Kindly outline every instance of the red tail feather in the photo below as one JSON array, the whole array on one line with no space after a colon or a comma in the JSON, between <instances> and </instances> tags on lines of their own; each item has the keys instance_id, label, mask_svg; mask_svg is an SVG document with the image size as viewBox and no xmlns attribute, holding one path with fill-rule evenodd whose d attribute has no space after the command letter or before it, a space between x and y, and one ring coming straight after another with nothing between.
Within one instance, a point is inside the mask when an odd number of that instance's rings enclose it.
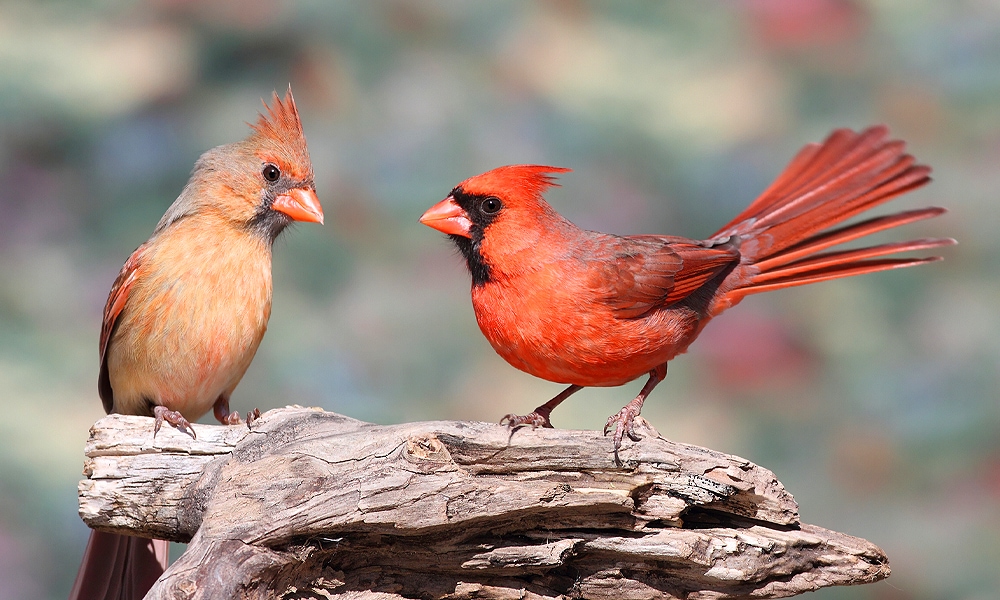
<instances>
[{"instance_id":1,"label":"red tail feather","mask_svg":"<svg viewBox=\"0 0 1000 600\"><path fill-rule=\"evenodd\" d=\"M892 243L857 249L816 254L826 249L881 231L942 214L945 209L931 208L903 212L871 219L835 229L830 228L899 195L925 185L930 180L928 167L916 164L914 158L906 153L903 142L886 140L888 132L883 125L857 133L846 129L835 130L823 144L804 147L774 183L743 212L714 235L713 240L739 235L743 265L737 276L739 283L727 295L727 306L748 294L860 274L921 264L938 258L886 259L881 257L898 253L939 247L954 244L953 239L929 239Z\"/></svg>"},{"instance_id":2,"label":"red tail feather","mask_svg":"<svg viewBox=\"0 0 1000 600\"><path fill-rule=\"evenodd\" d=\"M763 272L837 245L888 229L936 216L946 212L944 208L932 207L923 209L908 211L871 219L848 226L828 231L787 249L762 261L755 261L756 266Z\"/></svg>"},{"instance_id":3,"label":"red tail feather","mask_svg":"<svg viewBox=\"0 0 1000 600\"><path fill-rule=\"evenodd\" d=\"M867 259L916 250L923 250L952 244L951 239L923 239L906 242L898 242L869 247L813 255L809 257L778 268L762 271L754 277L752 287L766 282L823 271L831 267L848 264L855 264L868 263Z\"/></svg>"},{"instance_id":4,"label":"red tail feather","mask_svg":"<svg viewBox=\"0 0 1000 600\"><path fill-rule=\"evenodd\" d=\"M926 258L912 259L888 259L851 262L803 274L796 275L761 285L753 285L735 290L729 294L729 299L733 304L746 295L825 281L839 278L919 265L940 260L942 257L935 256Z\"/></svg>"}]
</instances>

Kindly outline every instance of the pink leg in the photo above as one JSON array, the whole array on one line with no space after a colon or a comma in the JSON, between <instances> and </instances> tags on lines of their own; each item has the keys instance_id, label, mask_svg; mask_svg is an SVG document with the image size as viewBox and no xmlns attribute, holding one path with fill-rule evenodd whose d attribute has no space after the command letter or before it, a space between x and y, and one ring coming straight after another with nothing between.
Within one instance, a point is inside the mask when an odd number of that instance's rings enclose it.
<instances>
[{"instance_id":1,"label":"pink leg","mask_svg":"<svg viewBox=\"0 0 1000 600\"><path fill-rule=\"evenodd\" d=\"M156 405L153 409L153 413L155 418L154 433L154 437L159 430L163 422L167 422L181 431L189 434L194 439L196 439L196 435L190 423L180 412L171 410L164 406L160 405Z\"/></svg>"},{"instance_id":2,"label":"pink leg","mask_svg":"<svg viewBox=\"0 0 1000 600\"><path fill-rule=\"evenodd\" d=\"M645 400L658 383L664 379L666 374L666 363L650 371L649 378L635 399L626 404L618 413L609 417L604 428L604 435L607 435L612 426L617 423L613 437L615 462L621 464L618 454L624 434L634 441L640 440L634 430L634 419L639 415Z\"/></svg>"},{"instance_id":3,"label":"pink leg","mask_svg":"<svg viewBox=\"0 0 1000 600\"><path fill-rule=\"evenodd\" d=\"M242 423L238 411L230 412L229 405L229 398L225 395L220 395L215 402L213 406L213 413L216 419L223 425L237 425Z\"/></svg>"},{"instance_id":4,"label":"pink leg","mask_svg":"<svg viewBox=\"0 0 1000 600\"><path fill-rule=\"evenodd\" d=\"M550 421L549 416L552 410L574 393L582 389L582 386L576 385L571 385L551 400L536 408L533 412L523 416L508 414L503 417L499 423L503 424L506 422L511 429L527 425L531 425L533 429L540 426L549 428L553 427Z\"/></svg>"}]
</instances>

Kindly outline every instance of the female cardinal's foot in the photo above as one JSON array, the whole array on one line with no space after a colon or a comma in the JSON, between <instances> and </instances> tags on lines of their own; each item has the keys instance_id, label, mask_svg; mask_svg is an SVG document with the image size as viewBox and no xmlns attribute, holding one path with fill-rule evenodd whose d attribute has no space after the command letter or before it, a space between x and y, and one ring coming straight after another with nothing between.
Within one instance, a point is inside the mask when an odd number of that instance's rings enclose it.
<instances>
[{"instance_id":1,"label":"female cardinal's foot","mask_svg":"<svg viewBox=\"0 0 1000 600\"><path fill-rule=\"evenodd\" d=\"M180 412L171 410L161 405L157 405L153 409L155 419L154 430L154 437L159 430L163 422L165 421L184 433L188 433L194 439L196 439L196 435L190 423Z\"/></svg>"},{"instance_id":2,"label":"female cardinal's foot","mask_svg":"<svg viewBox=\"0 0 1000 600\"><path fill-rule=\"evenodd\" d=\"M548 415L548 411L540 411L537 409L531 413L522 416L511 414L505 415L500 421L501 426L506 423L512 430L522 426L531 425L533 429L540 427L553 428Z\"/></svg>"},{"instance_id":3,"label":"female cardinal's foot","mask_svg":"<svg viewBox=\"0 0 1000 600\"><path fill-rule=\"evenodd\" d=\"M238 411L234 411L229 413L224 417L219 420L221 424L226 425L239 425L243 423L243 422Z\"/></svg>"},{"instance_id":4,"label":"female cardinal's foot","mask_svg":"<svg viewBox=\"0 0 1000 600\"><path fill-rule=\"evenodd\" d=\"M224 394L218 397L213 406L213 413L216 419L223 425L238 425L244 423L241 419L238 411L230 411L229 406L229 398Z\"/></svg>"},{"instance_id":5,"label":"female cardinal's foot","mask_svg":"<svg viewBox=\"0 0 1000 600\"><path fill-rule=\"evenodd\" d=\"M258 407L248 412L246 418L246 424L248 429L251 429L252 424L261 417L261 413Z\"/></svg>"}]
</instances>

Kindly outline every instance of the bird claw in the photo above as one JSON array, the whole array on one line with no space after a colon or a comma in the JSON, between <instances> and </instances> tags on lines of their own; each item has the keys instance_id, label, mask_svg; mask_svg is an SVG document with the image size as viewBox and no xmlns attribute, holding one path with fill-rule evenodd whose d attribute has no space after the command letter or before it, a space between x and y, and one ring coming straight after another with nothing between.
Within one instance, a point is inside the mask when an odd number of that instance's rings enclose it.
<instances>
[{"instance_id":1,"label":"bird claw","mask_svg":"<svg viewBox=\"0 0 1000 600\"><path fill-rule=\"evenodd\" d=\"M224 425L239 425L244 423L240 416L238 411L234 411L222 416L217 413L217 416L220 422ZM248 429L252 429L252 424L261 417L261 413L259 408L257 408L247 412L245 423Z\"/></svg>"},{"instance_id":2,"label":"bird claw","mask_svg":"<svg viewBox=\"0 0 1000 600\"><path fill-rule=\"evenodd\" d=\"M537 410L523 416L511 414L505 415L500 421L501 426L506 423L511 430L524 426L531 425L532 429L539 427L554 428L551 423L547 414L541 414Z\"/></svg>"},{"instance_id":3,"label":"bird claw","mask_svg":"<svg viewBox=\"0 0 1000 600\"><path fill-rule=\"evenodd\" d=\"M607 436L613 425L615 425L613 439L614 453L615 463L620 467L622 463L619 457L619 452L624 436L627 435L634 443L642 440L634 430L634 420L638 416L640 411L630 403L624 407L617 413L608 418L603 430L604 435Z\"/></svg>"},{"instance_id":4,"label":"bird claw","mask_svg":"<svg viewBox=\"0 0 1000 600\"><path fill-rule=\"evenodd\" d=\"M163 422L165 421L181 431L188 434L194 439L196 439L196 434L191 424L180 412L171 410L161 405L156 405L153 410L155 420L154 427L154 439L160 428Z\"/></svg>"},{"instance_id":5,"label":"bird claw","mask_svg":"<svg viewBox=\"0 0 1000 600\"><path fill-rule=\"evenodd\" d=\"M238 411L233 411L220 420L221 424L226 425L238 425L243 423Z\"/></svg>"},{"instance_id":6,"label":"bird claw","mask_svg":"<svg viewBox=\"0 0 1000 600\"><path fill-rule=\"evenodd\" d=\"M252 424L256 421L260 419L261 413L259 408L256 408L251 411L248 411L246 418L246 425L248 430L252 429Z\"/></svg>"}]
</instances>

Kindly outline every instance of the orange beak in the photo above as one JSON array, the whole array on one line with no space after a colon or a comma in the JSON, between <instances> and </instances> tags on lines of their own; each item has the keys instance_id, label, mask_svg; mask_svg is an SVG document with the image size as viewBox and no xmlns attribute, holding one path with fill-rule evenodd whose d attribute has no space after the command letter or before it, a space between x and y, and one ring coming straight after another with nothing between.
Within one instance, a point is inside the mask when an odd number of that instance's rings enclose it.
<instances>
[{"instance_id":1,"label":"orange beak","mask_svg":"<svg viewBox=\"0 0 1000 600\"><path fill-rule=\"evenodd\" d=\"M314 222L323 224L325 216L314 189L295 188L276 197L272 204L272 209L284 213L295 221Z\"/></svg>"},{"instance_id":2,"label":"orange beak","mask_svg":"<svg viewBox=\"0 0 1000 600\"><path fill-rule=\"evenodd\" d=\"M451 195L426 211L419 220L423 224L450 235L458 235L469 238L472 224L465 210L458 205Z\"/></svg>"}]
</instances>

